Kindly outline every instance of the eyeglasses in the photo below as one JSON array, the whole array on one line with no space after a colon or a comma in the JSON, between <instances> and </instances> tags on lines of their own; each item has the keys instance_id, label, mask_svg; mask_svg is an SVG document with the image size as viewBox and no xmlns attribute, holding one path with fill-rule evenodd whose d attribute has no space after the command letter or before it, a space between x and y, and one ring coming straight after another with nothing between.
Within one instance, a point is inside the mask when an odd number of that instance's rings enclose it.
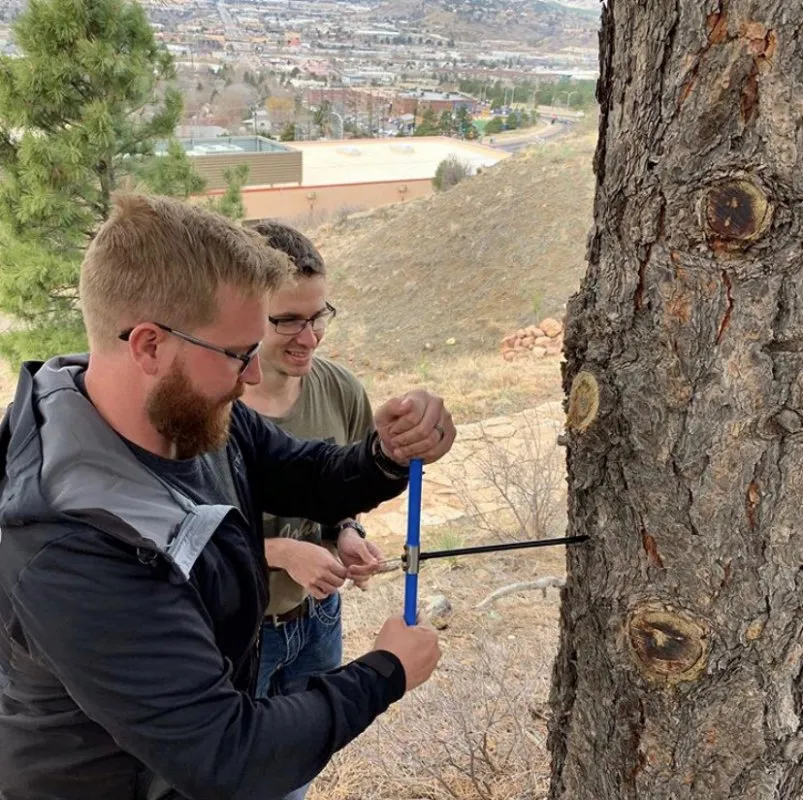
<instances>
[{"instance_id":1,"label":"eyeglasses","mask_svg":"<svg viewBox=\"0 0 803 800\"><path fill-rule=\"evenodd\" d=\"M162 330L197 346L225 355L242 362L237 375L242 375L258 352L262 343L260 342L252 346L244 353L237 353L229 349L218 346L172 328L166 325L157 322L153 324ZM134 329L130 328L119 334L118 338L123 341L128 341Z\"/></svg>"},{"instance_id":2,"label":"eyeglasses","mask_svg":"<svg viewBox=\"0 0 803 800\"><path fill-rule=\"evenodd\" d=\"M297 335L304 331L309 324L313 332L318 333L323 333L326 329L329 323L336 315L336 309L331 304L327 302L323 310L311 318L279 317L268 316L268 320L273 326L277 333L288 336Z\"/></svg>"}]
</instances>

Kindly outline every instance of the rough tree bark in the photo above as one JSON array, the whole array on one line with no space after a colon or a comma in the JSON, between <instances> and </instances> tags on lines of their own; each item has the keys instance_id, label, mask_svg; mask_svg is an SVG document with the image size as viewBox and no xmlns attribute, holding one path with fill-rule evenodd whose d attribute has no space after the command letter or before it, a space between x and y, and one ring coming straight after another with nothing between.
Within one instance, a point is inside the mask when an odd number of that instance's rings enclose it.
<instances>
[{"instance_id":1,"label":"rough tree bark","mask_svg":"<svg viewBox=\"0 0 803 800\"><path fill-rule=\"evenodd\" d=\"M585 282L568 307L564 383L569 398L567 432L571 535L590 534L591 541L570 551L553 692L551 800L726 800L801 800L803 793L803 258L803 6L800 0L606 0L601 37L600 136L595 162L598 183Z\"/></svg>"}]
</instances>

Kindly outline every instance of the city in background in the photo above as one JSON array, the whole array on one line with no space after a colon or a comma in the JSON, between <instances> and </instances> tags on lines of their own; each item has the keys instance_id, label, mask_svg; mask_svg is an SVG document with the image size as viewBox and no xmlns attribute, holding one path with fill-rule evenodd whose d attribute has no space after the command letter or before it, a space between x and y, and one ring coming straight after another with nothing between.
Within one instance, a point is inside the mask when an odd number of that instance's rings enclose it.
<instances>
[{"instance_id":1,"label":"city in background","mask_svg":"<svg viewBox=\"0 0 803 800\"><path fill-rule=\"evenodd\" d=\"M395 2L215 2L204 0L145 0L144 7L157 39L173 57L177 71L173 83L183 98L183 111L175 134L204 180L206 194L223 196L233 167L243 169L238 187L243 193L242 217L247 220L279 215L300 223L319 222L337 210L375 207L428 195L439 164L459 160L463 172L471 175L544 136L558 135L595 105L598 8L593 0L546 4L537 2L499 3L489 0L467 3L399 1ZM293 143L434 136L451 138L452 144L354 144L349 147L298 145ZM10 25L26 4L12 1L0 8L0 50L13 57L18 52ZM285 143L271 146L264 139Z\"/></svg>"}]
</instances>

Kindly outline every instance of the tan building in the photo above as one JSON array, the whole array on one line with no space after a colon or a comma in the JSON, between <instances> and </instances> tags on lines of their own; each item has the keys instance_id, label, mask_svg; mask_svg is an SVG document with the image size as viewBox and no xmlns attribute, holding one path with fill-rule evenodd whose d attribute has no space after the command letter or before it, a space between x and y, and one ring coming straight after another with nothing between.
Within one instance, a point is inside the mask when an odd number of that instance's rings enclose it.
<instances>
[{"instance_id":1,"label":"tan building","mask_svg":"<svg viewBox=\"0 0 803 800\"><path fill-rule=\"evenodd\" d=\"M188 155L192 157L197 172L206 182L207 192L211 194L226 187L225 171L243 164L249 166L248 185L267 187L282 185L300 185L302 181L302 157L300 153L268 138L257 136L220 136L213 138L179 138Z\"/></svg>"},{"instance_id":2,"label":"tan building","mask_svg":"<svg viewBox=\"0 0 803 800\"><path fill-rule=\"evenodd\" d=\"M271 217L297 222L322 221L337 214L374 208L428 195L434 191L432 180L439 164L451 156L465 163L471 173L492 166L510 154L473 142L441 137L416 137L280 143L260 137L228 137L185 145L188 153L196 159L196 169L208 182L207 195L221 195L225 187L224 170L241 163L249 164L249 175L246 187L242 191L247 221Z\"/></svg>"},{"instance_id":3,"label":"tan building","mask_svg":"<svg viewBox=\"0 0 803 800\"><path fill-rule=\"evenodd\" d=\"M444 111L455 113L462 107L473 113L477 106L477 101L472 97L462 93L454 92L415 91L399 94L393 99L392 106L393 114L414 114L419 117L427 109L431 109L437 116Z\"/></svg>"}]
</instances>

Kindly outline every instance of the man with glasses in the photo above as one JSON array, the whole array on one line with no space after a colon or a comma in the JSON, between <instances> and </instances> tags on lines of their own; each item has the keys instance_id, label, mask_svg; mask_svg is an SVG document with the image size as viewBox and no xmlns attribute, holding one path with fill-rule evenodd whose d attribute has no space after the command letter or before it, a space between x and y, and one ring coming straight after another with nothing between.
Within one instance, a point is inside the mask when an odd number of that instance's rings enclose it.
<instances>
[{"instance_id":1,"label":"man with glasses","mask_svg":"<svg viewBox=\"0 0 803 800\"><path fill-rule=\"evenodd\" d=\"M363 439L373 428L373 415L367 393L357 378L347 368L314 354L336 312L328 301L324 260L309 239L293 228L276 221L265 221L254 227L268 245L286 254L295 270L268 299L268 327L259 356L263 377L261 384L247 387L243 402L289 433L304 439L323 439L343 445ZM340 521L335 530L323 532L320 525L312 520L264 515L266 557L270 571L270 600L263 623L257 697L283 693L294 681L339 667L342 659L341 597L338 591L348 576L361 588L383 559L381 551L366 539L361 523L351 518ZM302 800L303 789L288 796L292 800Z\"/></svg>"},{"instance_id":2,"label":"man with glasses","mask_svg":"<svg viewBox=\"0 0 803 800\"><path fill-rule=\"evenodd\" d=\"M262 380L257 351L266 334L269 293L285 282L289 264L256 235L200 208L166 198L119 197L112 215L95 236L81 267L80 297L91 353L23 364L14 401L0 426L0 799L11 800L113 798L117 800L278 800L312 779L336 751L356 737L395 700L430 677L440 657L435 632L394 617L385 622L372 651L335 671L300 682L291 693L267 699L254 698L259 633L268 598L262 514L309 517L329 527L404 490L409 459L436 460L449 450L456 431L439 398L417 391L385 403L374 415L374 431L350 447L293 438L238 401L246 387Z\"/></svg>"}]
</instances>

